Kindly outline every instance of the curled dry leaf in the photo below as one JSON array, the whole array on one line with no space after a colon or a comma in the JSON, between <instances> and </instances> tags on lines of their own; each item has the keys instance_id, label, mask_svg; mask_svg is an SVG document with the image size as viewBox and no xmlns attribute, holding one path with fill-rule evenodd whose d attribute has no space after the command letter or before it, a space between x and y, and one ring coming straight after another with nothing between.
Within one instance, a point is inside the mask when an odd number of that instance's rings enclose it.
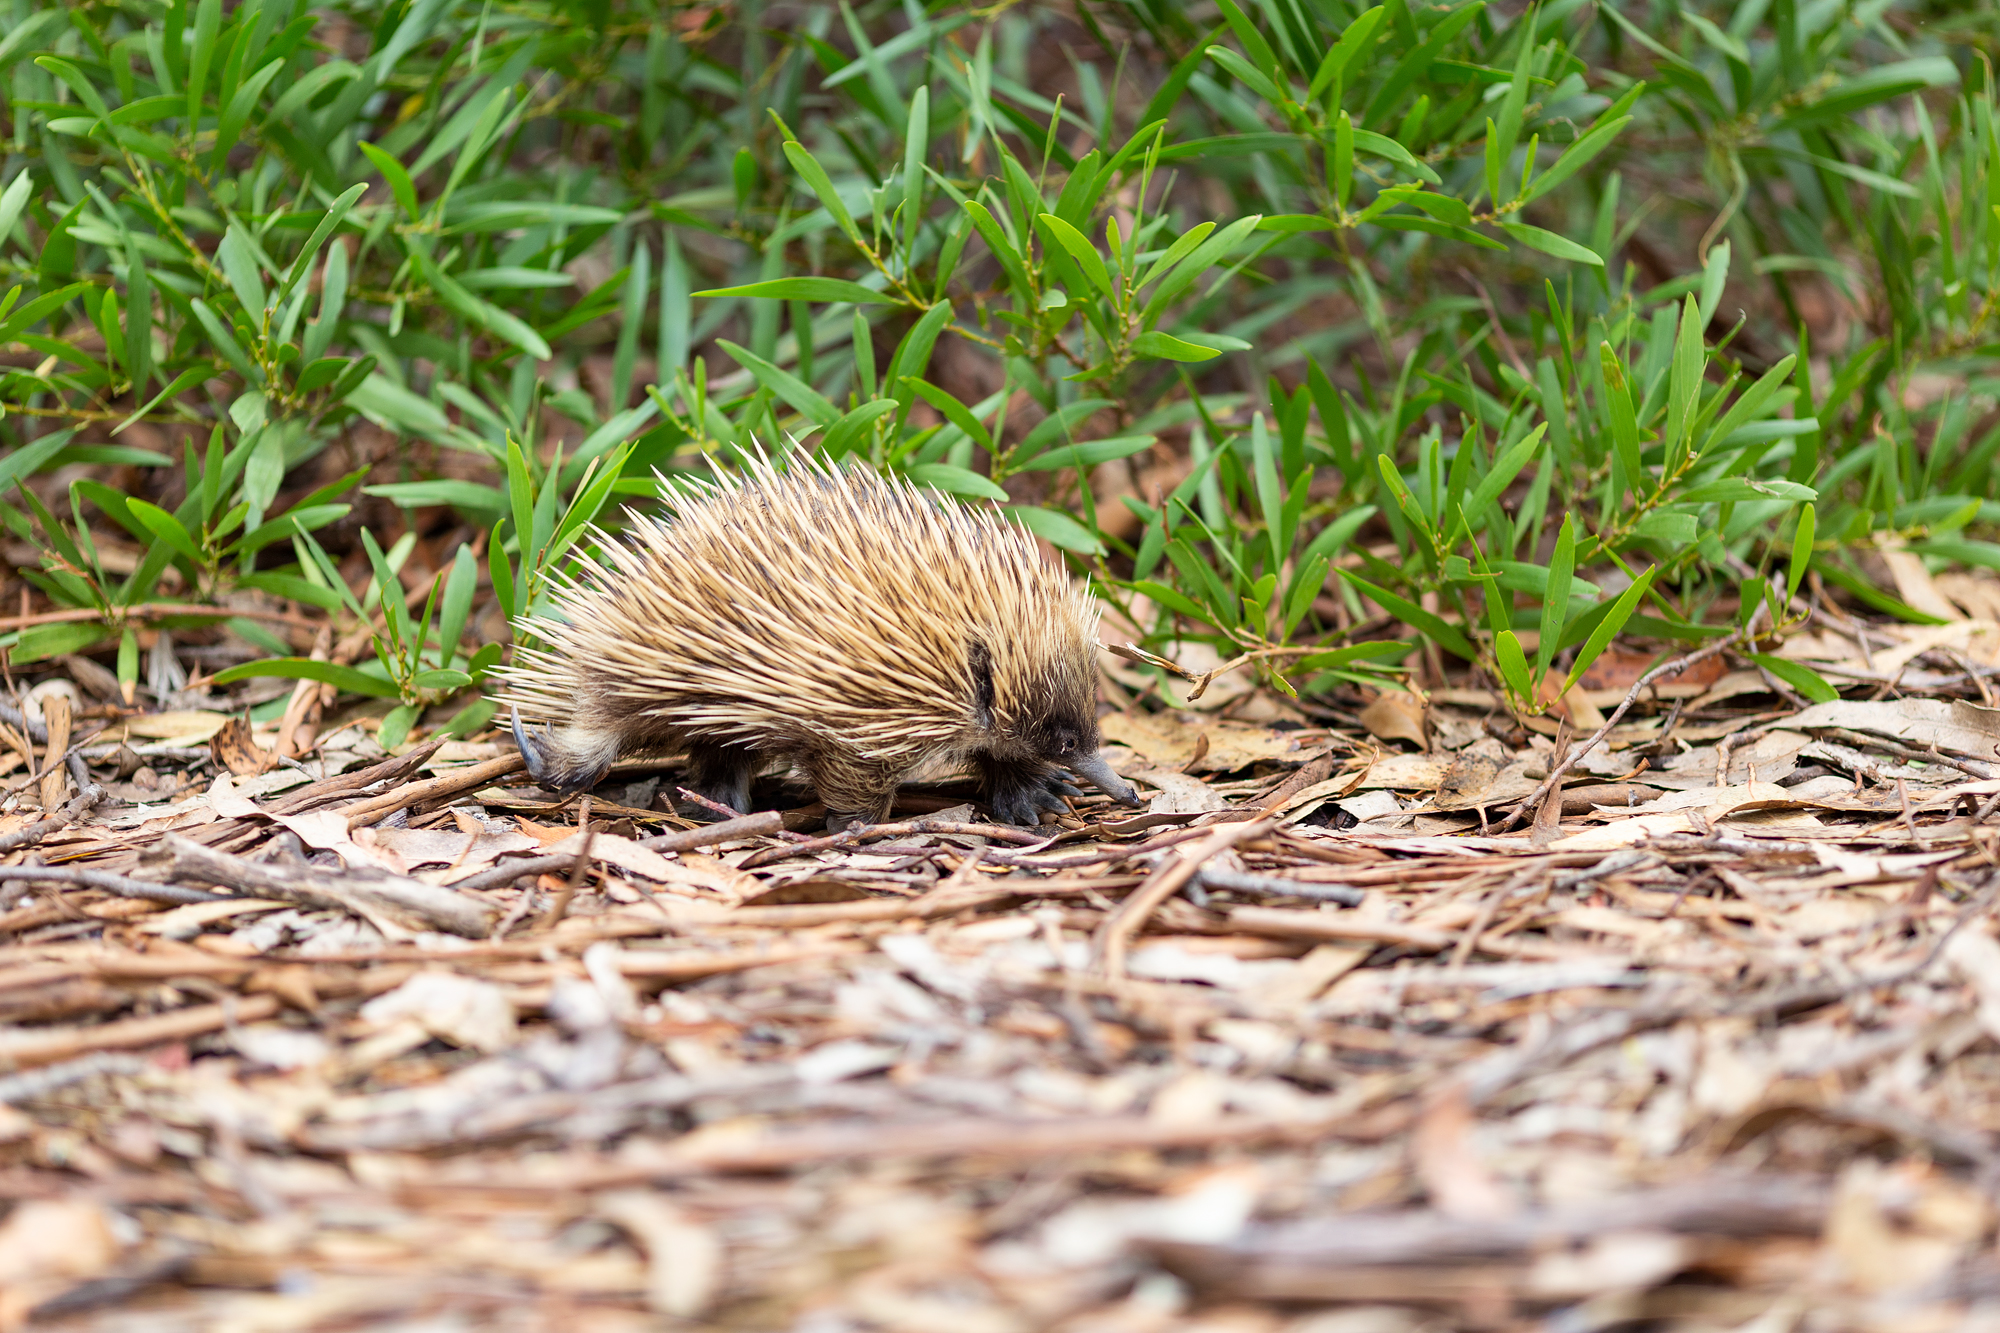
<instances>
[{"instance_id":1,"label":"curled dry leaf","mask_svg":"<svg viewBox=\"0 0 2000 1333\"><path fill-rule=\"evenodd\" d=\"M231 717L214 733L209 742L211 753L217 764L239 777L257 776L274 767L278 761L277 753L255 743L250 723L245 718Z\"/></svg>"}]
</instances>

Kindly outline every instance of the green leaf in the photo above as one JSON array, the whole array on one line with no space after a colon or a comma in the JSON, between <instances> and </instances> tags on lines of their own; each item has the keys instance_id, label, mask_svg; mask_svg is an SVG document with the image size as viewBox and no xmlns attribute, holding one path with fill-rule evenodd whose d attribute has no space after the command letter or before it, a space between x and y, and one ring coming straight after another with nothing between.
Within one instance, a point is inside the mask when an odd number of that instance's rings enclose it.
<instances>
[{"instance_id":1,"label":"green leaf","mask_svg":"<svg viewBox=\"0 0 2000 1333\"><path fill-rule=\"evenodd\" d=\"M912 467L906 471L911 480L949 494L1004 502L1010 499L1006 491L986 477L968 469L945 463L929 463Z\"/></svg>"},{"instance_id":2,"label":"green leaf","mask_svg":"<svg viewBox=\"0 0 2000 1333\"><path fill-rule=\"evenodd\" d=\"M842 417L825 435L820 443L820 453L827 458L838 458L854 451L872 431L877 421L896 412L901 404L894 398L875 398L859 405ZM908 381L920 385L921 381Z\"/></svg>"},{"instance_id":3,"label":"green leaf","mask_svg":"<svg viewBox=\"0 0 2000 1333\"><path fill-rule=\"evenodd\" d=\"M498 712L498 703L492 699L480 698L469 704L452 717L445 725L434 734L459 739L475 734L485 728Z\"/></svg>"},{"instance_id":4,"label":"green leaf","mask_svg":"<svg viewBox=\"0 0 2000 1333\"><path fill-rule=\"evenodd\" d=\"M1728 442L1736 430L1756 419L1767 404L1788 387L1786 382L1791 376L1796 360L1795 356L1787 355L1739 396L1737 400L1707 433L1708 442Z\"/></svg>"},{"instance_id":5,"label":"green leaf","mask_svg":"<svg viewBox=\"0 0 2000 1333\"><path fill-rule=\"evenodd\" d=\"M49 434L16 449L0 459L0 492L7 489L50 464L74 436L74 429L63 429Z\"/></svg>"},{"instance_id":6,"label":"green leaf","mask_svg":"<svg viewBox=\"0 0 2000 1333\"><path fill-rule=\"evenodd\" d=\"M209 163L212 170L221 167L247 124L253 109L267 87L283 67L284 60L272 60L259 69L236 89L219 119Z\"/></svg>"},{"instance_id":7,"label":"green leaf","mask_svg":"<svg viewBox=\"0 0 2000 1333\"><path fill-rule=\"evenodd\" d=\"M1462 507L1465 530L1479 531L1486 512L1528 463L1534 461L1541 451L1548 423L1542 423L1499 458Z\"/></svg>"},{"instance_id":8,"label":"green leaf","mask_svg":"<svg viewBox=\"0 0 2000 1333\"><path fill-rule=\"evenodd\" d=\"M331 612L341 609L341 600L338 594L302 577L274 572L261 572L237 577L235 586L267 592L276 597L299 602Z\"/></svg>"},{"instance_id":9,"label":"green leaf","mask_svg":"<svg viewBox=\"0 0 2000 1333\"><path fill-rule=\"evenodd\" d=\"M1501 103L1497 124L1489 123L1489 135L1492 140L1488 156L1490 178L1489 189L1496 207L1502 203L1499 175L1517 144L1530 83L1535 52L1537 10L1531 5L1522 18L1516 64Z\"/></svg>"},{"instance_id":10,"label":"green leaf","mask_svg":"<svg viewBox=\"0 0 2000 1333\"><path fill-rule=\"evenodd\" d=\"M1617 634L1621 632L1650 588L1660 566L1655 565L1646 570L1615 602L1594 628L1583 646L1579 649L1560 693L1566 694L1603 652Z\"/></svg>"},{"instance_id":11,"label":"green leaf","mask_svg":"<svg viewBox=\"0 0 2000 1333\"><path fill-rule=\"evenodd\" d=\"M1075 259L1089 281L1106 298L1116 300L1116 292L1109 272L1101 256L1088 238L1071 225L1051 213L1041 213L1035 220L1045 234Z\"/></svg>"},{"instance_id":12,"label":"green leaf","mask_svg":"<svg viewBox=\"0 0 2000 1333\"><path fill-rule=\"evenodd\" d=\"M1633 120L1632 115L1621 115L1614 119L1602 119L1580 138L1566 148L1560 157L1543 173L1535 177L1519 198L1523 204L1533 201L1568 179L1602 152L1625 126Z\"/></svg>"},{"instance_id":13,"label":"green leaf","mask_svg":"<svg viewBox=\"0 0 2000 1333\"><path fill-rule=\"evenodd\" d=\"M1360 592L1396 618L1414 627L1438 644L1466 661L1476 661L1479 653L1461 630L1438 616L1403 598L1361 578L1348 569L1341 568L1336 571Z\"/></svg>"},{"instance_id":14,"label":"green leaf","mask_svg":"<svg viewBox=\"0 0 2000 1333\"><path fill-rule=\"evenodd\" d=\"M1634 535L1641 538L1660 541L1674 547L1692 546L1699 537L1699 522L1696 514L1682 509L1657 509L1643 516L1633 528Z\"/></svg>"},{"instance_id":15,"label":"green leaf","mask_svg":"<svg viewBox=\"0 0 2000 1333\"><path fill-rule=\"evenodd\" d=\"M1791 549L1787 579L1787 601L1795 598L1804 575L1811 564L1815 536L1816 516L1814 504L1808 503L1801 508Z\"/></svg>"},{"instance_id":16,"label":"green leaf","mask_svg":"<svg viewBox=\"0 0 2000 1333\"><path fill-rule=\"evenodd\" d=\"M551 360L553 352L544 338L526 323L511 313L476 296L440 269L421 249L412 251L412 258L429 283L448 306L478 326L485 328L538 361Z\"/></svg>"},{"instance_id":17,"label":"green leaf","mask_svg":"<svg viewBox=\"0 0 2000 1333\"><path fill-rule=\"evenodd\" d=\"M1004 231L985 206L974 200L966 200L962 206L991 252L1006 273L1020 300L1031 299L1034 289L1024 265L1024 258L1008 239Z\"/></svg>"},{"instance_id":18,"label":"green leaf","mask_svg":"<svg viewBox=\"0 0 2000 1333\"><path fill-rule=\"evenodd\" d=\"M418 704L401 704L385 715L379 726L376 739L384 749L392 752L404 743L412 726L423 709Z\"/></svg>"},{"instance_id":19,"label":"green leaf","mask_svg":"<svg viewBox=\"0 0 2000 1333\"><path fill-rule=\"evenodd\" d=\"M1513 630L1504 630L1497 635L1495 641L1495 659L1504 683L1514 696L1524 704L1532 704L1535 698L1525 656L1518 637Z\"/></svg>"},{"instance_id":20,"label":"green leaf","mask_svg":"<svg viewBox=\"0 0 2000 1333\"><path fill-rule=\"evenodd\" d=\"M919 379L905 379L911 389L944 416L954 426L966 435L984 452L994 453L994 442L988 430L961 401L946 391Z\"/></svg>"},{"instance_id":21,"label":"green leaf","mask_svg":"<svg viewBox=\"0 0 2000 1333\"><path fill-rule=\"evenodd\" d=\"M497 487L468 480L443 478L425 481L380 484L363 488L364 494L386 498L403 508L449 505L478 513L499 515L507 510L507 499Z\"/></svg>"},{"instance_id":22,"label":"green leaf","mask_svg":"<svg viewBox=\"0 0 2000 1333\"><path fill-rule=\"evenodd\" d=\"M35 58L34 63L44 69L55 74L76 93L81 101L95 119L102 120L108 117L109 111L101 96L79 68L71 62L56 56L42 55Z\"/></svg>"},{"instance_id":23,"label":"green leaf","mask_svg":"<svg viewBox=\"0 0 2000 1333\"><path fill-rule=\"evenodd\" d=\"M1206 623L1209 619L1209 613L1186 595L1172 588L1150 581L1141 580L1125 585L1152 601L1194 621Z\"/></svg>"},{"instance_id":24,"label":"green leaf","mask_svg":"<svg viewBox=\"0 0 2000 1333\"><path fill-rule=\"evenodd\" d=\"M1371 218L1372 224L1389 230L1415 231L1444 237L1478 248L1504 253L1507 248L1504 243L1470 229L1431 217L1406 214L1385 214Z\"/></svg>"},{"instance_id":25,"label":"green leaf","mask_svg":"<svg viewBox=\"0 0 2000 1333\"><path fill-rule=\"evenodd\" d=\"M1225 69L1273 107L1284 107L1290 100L1277 84L1237 52L1221 46L1210 46L1206 48L1207 56Z\"/></svg>"},{"instance_id":26,"label":"green leaf","mask_svg":"<svg viewBox=\"0 0 2000 1333\"><path fill-rule=\"evenodd\" d=\"M1637 494L1646 479L1634 408L1622 363L1609 342L1600 342L1599 355L1606 389L1604 406L1614 449L1622 474L1626 494Z\"/></svg>"},{"instance_id":27,"label":"green leaf","mask_svg":"<svg viewBox=\"0 0 2000 1333\"><path fill-rule=\"evenodd\" d=\"M1401 144L1388 136L1356 128L1353 132L1353 146L1355 150L1386 158L1409 170L1422 180L1434 185L1442 185L1442 178Z\"/></svg>"},{"instance_id":28,"label":"green leaf","mask_svg":"<svg viewBox=\"0 0 2000 1333\"><path fill-rule=\"evenodd\" d=\"M1254 214L1235 221L1198 243L1174 269L1160 280L1160 285L1149 299L1141 316L1142 326L1157 322L1161 311L1188 286L1254 232L1262 217Z\"/></svg>"},{"instance_id":29,"label":"green leaf","mask_svg":"<svg viewBox=\"0 0 2000 1333\"><path fill-rule=\"evenodd\" d=\"M1085 555L1102 555L1104 547L1093 534L1073 517L1065 513L1035 506L1007 506L1000 511L1034 534L1060 548Z\"/></svg>"},{"instance_id":30,"label":"green leaf","mask_svg":"<svg viewBox=\"0 0 2000 1333\"><path fill-rule=\"evenodd\" d=\"M188 54L188 65L186 118L191 130L200 115L207 77L216 53L217 38L222 18L220 0L200 0L196 10L196 20L191 49Z\"/></svg>"},{"instance_id":31,"label":"green leaf","mask_svg":"<svg viewBox=\"0 0 2000 1333\"><path fill-rule=\"evenodd\" d=\"M1046 471L1065 467L1088 468L1112 460L1131 456L1152 446L1156 437L1148 435L1114 437L1050 448L1031 459L1017 465L1022 471Z\"/></svg>"},{"instance_id":32,"label":"green leaf","mask_svg":"<svg viewBox=\"0 0 2000 1333\"><path fill-rule=\"evenodd\" d=\"M1372 38L1386 10L1379 5L1360 13L1346 28L1337 42L1328 49L1309 86L1306 101L1316 100L1341 77L1346 67Z\"/></svg>"},{"instance_id":33,"label":"green leaf","mask_svg":"<svg viewBox=\"0 0 2000 1333\"><path fill-rule=\"evenodd\" d=\"M1833 702L1840 697L1837 690L1821 676L1803 663L1767 654L1747 653L1748 659L1815 704Z\"/></svg>"},{"instance_id":34,"label":"green leaf","mask_svg":"<svg viewBox=\"0 0 2000 1333\"><path fill-rule=\"evenodd\" d=\"M1497 225L1520 244L1564 260L1603 267L1603 259L1589 248L1550 231L1522 223L1502 221Z\"/></svg>"},{"instance_id":35,"label":"green leaf","mask_svg":"<svg viewBox=\"0 0 2000 1333\"><path fill-rule=\"evenodd\" d=\"M931 307L908 331L898 345L886 370L884 386L898 402L902 413L906 413L915 400L908 379L922 376L928 368L937 340L954 315L954 307L948 302L940 302Z\"/></svg>"},{"instance_id":36,"label":"green leaf","mask_svg":"<svg viewBox=\"0 0 2000 1333\"><path fill-rule=\"evenodd\" d=\"M1548 578L1540 624L1534 675L1538 681L1544 676L1560 641L1570 599L1576 540L1575 524L1572 515L1565 514L1548 568Z\"/></svg>"},{"instance_id":37,"label":"green leaf","mask_svg":"<svg viewBox=\"0 0 2000 1333\"><path fill-rule=\"evenodd\" d=\"M1418 531L1435 543L1436 533L1430 516L1424 511L1388 453L1377 454L1378 471L1385 487L1396 501L1400 510Z\"/></svg>"},{"instance_id":38,"label":"green leaf","mask_svg":"<svg viewBox=\"0 0 2000 1333\"><path fill-rule=\"evenodd\" d=\"M29 328L93 285L87 282L75 282L45 293L30 300L0 322L0 343L13 340L20 332Z\"/></svg>"},{"instance_id":39,"label":"green leaf","mask_svg":"<svg viewBox=\"0 0 2000 1333\"><path fill-rule=\"evenodd\" d=\"M299 371L295 386L298 393L303 394L315 392L335 382L351 362L347 357L323 357L312 362Z\"/></svg>"},{"instance_id":40,"label":"green leaf","mask_svg":"<svg viewBox=\"0 0 2000 1333\"><path fill-rule=\"evenodd\" d=\"M1727 478L1692 488L1675 496L1675 500L1682 503L1722 503L1772 499L1798 502L1818 499L1818 493L1813 488L1780 479L1760 480L1745 478Z\"/></svg>"},{"instance_id":41,"label":"green leaf","mask_svg":"<svg viewBox=\"0 0 2000 1333\"><path fill-rule=\"evenodd\" d=\"M1133 340L1131 348L1136 355L1177 362L1202 362L1214 359L1221 354L1215 349L1199 345L1156 330L1143 333Z\"/></svg>"},{"instance_id":42,"label":"green leaf","mask_svg":"<svg viewBox=\"0 0 2000 1333\"><path fill-rule=\"evenodd\" d=\"M175 516L151 503L135 499L127 501L129 512L157 538L178 554L200 567L203 563L202 553L187 530Z\"/></svg>"},{"instance_id":43,"label":"green leaf","mask_svg":"<svg viewBox=\"0 0 2000 1333\"><path fill-rule=\"evenodd\" d=\"M336 198L317 224L307 241L287 268L280 287L279 300L284 299L296 283L310 271L312 262L325 242L342 223L353 206L366 192L368 187L365 182L352 186Z\"/></svg>"},{"instance_id":44,"label":"green leaf","mask_svg":"<svg viewBox=\"0 0 2000 1333\"><path fill-rule=\"evenodd\" d=\"M876 304L896 304L897 298L854 282L826 277L806 276L778 279L739 286L693 292L692 296L699 298L716 298L731 297L817 301L831 303Z\"/></svg>"},{"instance_id":45,"label":"green leaf","mask_svg":"<svg viewBox=\"0 0 2000 1333\"><path fill-rule=\"evenodd\" d=\"M203 330L226 361L250 384L260 386L265 382L262 370L254 364L222 319L201 299L193 299L189 304Z\"/></svg>"},{"instance_id":46,"label":"green leaf","mask_svg":"<svg viewBox=\"0 0 2000 1333\"><path fill-rule=\"evenodd\" d=\"M101 622L67 622L32 626L22 630L18 639L8 651L10 661L19 664L80 652L109 637L112 632Z\"/></svg>"},{"instance_id":47,"label":"green leaf","mask_svg":"<svg viewBox=\"0 0 2000 1333\"><path fill-rule=\"evenodd\" d=\"M32 171L21 170L5 191L0 191L0 252L4 252L7 241L32 192L33 186Z\"/></svg>"},{"instance_id":48,"label":"green leaf","mask_svg":"<svg viewBox=\"0 0 2000 1333\"><path fill-rule=\"evenodd\" d=\"M1876 67L1854 77L1844 79L1782 117L1773 128L1823 124L1847 119L1862 108L1927 88L1947 86L1959 82L1960 74L1954 62L1944 55L1904 60Z\"/></svg>"},{"instance_id":49,"label":"green leaf","mask_svg":"<svg viewBox=\"0 0 2000 1333\"><path fill-rule=\"evenodd\" d=\"M804 179L839 227L858 248L868 249L852 217L822 166L795 138L788 138L783 147L784 153L796 172Z\"/></svg>"},{"instance_id":50,"label":"green leaf","mask_svg":"<svg viewBox=\"0 0 2000 1333\"><path fill-rule=\"evenodd\" d=\"M1204 221L1188 229L1154 262L1138 280L1136 287L1143 288L1178 263L1200 245L1215 228L1214 222ZM1317 228L1331 229L1334 224L1316 215L1295 215L1283 215L1287 219L1311 218ZM1289 230L1281 225L1270 230ZM1258 230L1265 229L1261 219Z\"/></svg>"},{"instance_id":51,"label":"green leaf","mask_svg":"<svg viewBox=\"0 0 2000 1333\"><path fill-rule=\"evenodd\" d=\"M841 419L842 414L829 400L794 375L743 347L724 339L718 339L717 344L727 354L752 375L755 380L821 428L830 428Z\"/></svg>"},{"instance_id":52,"label":"green leaf","mask_svg":"<svg viewBox=\"0 0 2000 1333\"><path fill-rule=\"evenodd\" d=\"M625 216L618 210L594 205L570 204L528 199L508 201L454 202L448 211L444 233L485 233L518 230L534 227L563 225L575 228L616 225Z\"/></svg>"},{"instance_id":53,"label":"green leaf","mask_svg":"<svg viewBox=\"0 0 2000 1333\"><path fill-rule=\"evenodd\" d=\"M357 146L384 177L394 197L412 223L419 219L419 206L414 185L408 172L395 156L366 141L360 141Z\"/></svg>"},{"instance_id":54,"label":"green leaf","mask_svg":"<svg viewBox=\"0 0 2000 1333\"><path fill-rule=\"evenodd\" d=\"M255 322L267 308L268 298L251 243L239 224L232 223L217 248L217 255L232 290L248 316Z\"/></svg>"},{"instance_id":55,"label":"green leaf","mask_svg":"<svg viewBox=\"0 0 2000 1333\"><path fill-rule=\"evenodd\" d=\"M365 416L394 431L439 440L451 438L451 423L438 406L412 392L378 371L366 376L346 395L346 401Z\"/></svg>"}]
</instances>

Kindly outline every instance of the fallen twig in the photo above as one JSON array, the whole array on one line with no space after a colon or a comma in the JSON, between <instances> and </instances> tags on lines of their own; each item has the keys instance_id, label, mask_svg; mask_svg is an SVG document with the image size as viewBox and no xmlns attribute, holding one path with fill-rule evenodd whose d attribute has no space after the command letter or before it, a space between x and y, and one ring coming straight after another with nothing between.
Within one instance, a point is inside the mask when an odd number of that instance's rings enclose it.
<instances>
[{"instance_id":1,"label":"fallen twig","mask_svg":"<svg viewBox=\"0 0 2000 1333\"><path fill-rule=\"evenodd\" d=\"M466 767L426 781L404 785L382 795L358 802L341 810L351 829L373 823L393 812L477 788L524 768L526 762L516 752Z\"/></svg>"},{"instance_id":2,"label":"fallen twig","mask_svg":"<svg viewBox=\"0 0 2000 1333\"><path fill-rule=\"evenodd\" d=\"M22 1068L64 1061L89 1052L140 1048L204 1034L234 1023L259 1022L274 1016L282 1005L277 995L261 994L95 1026L23 1029L0 1032L0 1065Z\"/></svg>"},{"instance_id":3,"label":"fallen twig","mask_svg":"<svg viewBox=\"0 0 2000 1333\"><path fill-rule=\"evenodd\" d=\"M97 889L122 897L180 904L221 901L227 896L179 886L135 879L108 872L72 866L23 865L19 866L0 866L0 881L66 883ZM0 890L0 908L7 907L16 895Z\"/></svg>"},{"instance_id":4,"label":"fallen twig","mask_svg":"<svg viewBox=\"0 0 2000 1333\"><path fill-rule=\"evenodd\" d=\"M1661 664L1642 675L1600 727L1581 746L1572 746L1567 756L1552 767L1546 779L1493 828L1494 834L1503 833L1517 826L1530 811L1539 809L1544 798L1559 785L1566 773L1606 737L1648 686L1660 679L1676 675L1744 641L1752 634L1763 611L1761 605L1747 626L1694 652Z\"/></svg>"},{"instance_id":5,"label":"fallen twig","mask_svg":"<svg viewBox=\"0 0 2000 1333\"><path fill-rule=\"evenodd\" d=\"M492 910L486 905L454 891L407 878L352 870L337 876L312 866L287 866L255 862L209 848L177 834L168 834L162 842L171 878L192 879L311 906L352 911L373 921L378 913L419 929L442 929L468 938L485 939L492 927Z\"/></svg>"},{"instance_id":6,"label":"fallen twig","mask_svg":"<svg viewBox=\"0 0 2000 1333\"><path fill-rule=\"evenodd\" d=\"M1208 860L1240 842L1264 831L1269 825L1260 818L1215 827L1206 838L1191 847L1177 850L1172 860L1158 868L1103 921L1093 942L1093 968L1114 980L1123 978L1127 943L1159 906L1189 883Z\"/></svg>"},{"instance_id":7,"label":"fallen twig","mask_svg":"<svg viewBox=\"0 0 2000 1333\"><path fill-rule=\"evenodd\" d=\"M1366 898L1365 892L1347 885L1314 883L1270 875L1250 874L1202 867L1195 877L1205 888L1238 892L1264 896L1293 896L1334 902L1347 906L1359 906Z\"/></svg>"},{"instance_id":8,"label":"fallen twig","mask_svg":"<svg viewBox=\"0 0 2000 1333\"><path fill-rule=\"evenodd\" d=\"M105 795L104 789L96 783L88 783L82 787L78 795L50 816L0 837L0 855L34 844L74 822L101 802Z\"/></svg>"},{"instance_id":9,"label":"fallen twig","mask_svg":"<svg viewBox=\"0 0 2000 1333\"><path fill-rule=\"evenodd\" d=\"M99 1074L131 1075L144 1069L144 1062L132 1056L104 1053L84 1056L66 1063L0 1078L0 1104L45 1097L48 1093Z\"/></svg>"},{"instance_id":10,"label":"fallen twig","mask_svg":"<svg viewBox=\"0 0 2000 1333\"><path fill-rule=\"evenodd\" d=\"M1011 826L978 824L919 818L909 821L859 826L820 838L769 849L755 854L740 864L739 869L754 869L785 858L855 845L866 840L917 834L955 834L1026 845L1041 843L1045 840L1041 836Z\"/></svg>"}]
</instances>

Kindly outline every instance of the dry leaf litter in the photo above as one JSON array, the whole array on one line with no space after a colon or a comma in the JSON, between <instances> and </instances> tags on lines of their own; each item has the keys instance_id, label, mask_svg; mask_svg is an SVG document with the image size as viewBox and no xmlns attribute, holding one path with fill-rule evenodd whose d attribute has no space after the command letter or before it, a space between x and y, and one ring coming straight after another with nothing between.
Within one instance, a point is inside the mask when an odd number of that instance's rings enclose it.
<instances>
[{"instance_id":1,"label":"dry leaf litter","mask_svg":"<svg viewBox=\"0 0 2000 1333\"><path fill-rule=\"evenodd\" d=\"M1806 706L1769 674L1720 651L1634 691L1653 656L1614 652L1546 717L1518 720L1480 689L1345 699L1307 714L1223 676L1195 710L1107 715L1107 754L1152 800L1138 815L1091 800L1039 831L994 827L951 785L910 790L894 824L829 838L814 807L695 825L669 814L676 773L634 764L585 803L527 787L511 746L434 740L385 755L366 722L334 728L304 759L278 759L274 733L205 709L131 716L49 681L0 715L0 1196L0 1328L167 1330L772 1329L814 1333L1409 1333L1438 1329L1895 1330L2000 1328L1995 1188L2000 1181L1999 585L1963 576L1916 589L1950 616L1936 627L1861 624L1830 609L1780 650L1848 689L1842 701Z\"/></svg>"}]
</instances>

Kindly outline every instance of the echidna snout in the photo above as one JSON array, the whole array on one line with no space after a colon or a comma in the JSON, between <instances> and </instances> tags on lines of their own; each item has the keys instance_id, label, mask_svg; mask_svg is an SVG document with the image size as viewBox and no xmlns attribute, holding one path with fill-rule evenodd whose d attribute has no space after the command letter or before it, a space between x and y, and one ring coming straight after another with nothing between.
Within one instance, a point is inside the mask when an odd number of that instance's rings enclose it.
<instances>
[{"instance_id":1,"label":"echidna snout","mask_svg":"<svg viewBox=\"0 0 2000 1333\"><path fill-rule=\"evenodd\" d=\"M775 761L789 761L808 777L835 827L886 819L898 784L934 761L972 765L997 819L1031 825L1078 791L1064 771L1131 805L1138 799L1098 753L1096 607L1086 590L1041 557L1030 537L998 516L934 498L903 482L795 456L784 474L763 463L677 496L671 521L635 518L629 544L599 537L601 558L555 596L562 618L532 625L549 647L518 652L501 701L547 729L514 728L531 775L547 785L575 791L599 782L619 753L683 750L689 787L719 805L744 810L754 775Z\"/></svg>"}]
</instances>

